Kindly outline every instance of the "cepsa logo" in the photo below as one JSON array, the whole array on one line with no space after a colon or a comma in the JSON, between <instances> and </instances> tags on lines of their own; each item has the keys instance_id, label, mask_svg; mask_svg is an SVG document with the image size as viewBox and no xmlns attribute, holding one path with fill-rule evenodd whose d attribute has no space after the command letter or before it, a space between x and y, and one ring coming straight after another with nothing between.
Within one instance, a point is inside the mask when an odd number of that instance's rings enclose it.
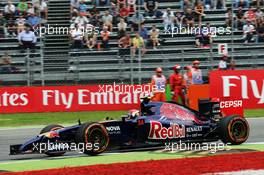
<instances>
[{"instance_id":1,"label":"cepsa logo","mask_svg":"<svg viewBox=\"0 0 264 175\"><path fill-rule=\"evenodd\" d=\"M0 92L0 106L4 107L13 106L26 106L29 102L28 98L28 94L24 93L19 94L17 93L2 92L1 94Z\"/></svg>"},{"instance_id":2,"label":"cepsa logo","mask_svg":"<svg viewBox=\"0 0 264 175\"><path fill-rule=\"evenodd\" d=\"M180 138L184 138L186 134L185 133L185 127L184 125L172 124L168 128L164 127L163 127L161 123L157 121L150 121L150 130L148 138L151 139L165 139L170 138L168 139Z\"/></svg>"}]
</instances>

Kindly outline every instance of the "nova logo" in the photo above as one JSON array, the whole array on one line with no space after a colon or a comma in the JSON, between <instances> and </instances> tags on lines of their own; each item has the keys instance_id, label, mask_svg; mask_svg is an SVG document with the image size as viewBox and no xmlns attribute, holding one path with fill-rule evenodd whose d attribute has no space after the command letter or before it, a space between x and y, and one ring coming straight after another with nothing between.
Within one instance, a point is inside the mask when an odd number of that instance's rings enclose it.
<instances>
[{"instance_id":1,"label":"nova logo","mask_svg":"<svg viewBox=\"0 0 264 175\"><path fill-rule=\"evenodd\" d=\"M120 127L118 126L108 126L110 127L106 127L107 131L120 131Z\"/></svg>"},{"instance_id":2,"label":"nova logo","mask_svg":"<svg viewBox=\"0 0 264 175\"><path fill-rule=\"evenodd\" d=\"M226 97L230 97L230 90L232 86L234 88L239 86L239 84L231 83L231 80L239 80L241 84L241 95L243 99L249 99L249 95L248 94L250 89L251 89L255 98L259 99L258 104L263 104L264 102L264 81L262 78L261 86L260 86L258 87L258 83L261 83L255 80L251 80L246 77L248 76L243 75L239 76L222 76L223 84L223 96ZM260 90L259 88L260 87Z\"/></svg>"}]
</instances>

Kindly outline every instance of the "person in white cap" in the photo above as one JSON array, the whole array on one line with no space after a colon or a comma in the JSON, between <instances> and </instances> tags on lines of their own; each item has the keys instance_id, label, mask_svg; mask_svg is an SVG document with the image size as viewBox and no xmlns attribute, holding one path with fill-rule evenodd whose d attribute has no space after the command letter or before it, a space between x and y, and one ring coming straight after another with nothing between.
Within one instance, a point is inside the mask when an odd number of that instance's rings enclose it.
<instances>
[{"instance_id":1,"label":"person in white cap","mask_svg":"<svg viewBox=\"0 0 264 175\"><path fill-rule=\"evenodd\" d=\"M166 82L167 82L166 78L162 73L163 71L161 67L157 67L159 68L156 68L156 74L152 76L151 84L153 88L154 92L153 93L154 97L153 95L152 101L159 101L163 102L166 101L166 96L165 92L166 86Z\"/></svg>"}]
</instances>

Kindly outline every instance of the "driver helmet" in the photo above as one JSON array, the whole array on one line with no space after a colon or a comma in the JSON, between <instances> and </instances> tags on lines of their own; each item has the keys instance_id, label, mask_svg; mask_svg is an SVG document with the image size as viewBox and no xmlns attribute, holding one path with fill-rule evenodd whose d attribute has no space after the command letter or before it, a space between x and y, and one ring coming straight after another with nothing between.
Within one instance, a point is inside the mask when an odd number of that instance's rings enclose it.
<instances>
[{"instance_id":1,"label":"driver helmet","mask_svg":"<svg viewBox=\"0 0 264 175\"><path fill-rule=\"evenodd\" d=\"M140 95L140 99L150 99L154 96L153 95L152 93L143 93L141 94Z\"/></svg>"},{"instance_id":2,"label":"driver helmet","mask_svg":"<svg viewBox=\"0 0 264 175\"><path fill-rule=\"evenodd\" d=\"M137 117L139 117L140 113L140 111L136 109L133 109L129 111L128 117L133 119Z\"/></svg>"}]
</instances>

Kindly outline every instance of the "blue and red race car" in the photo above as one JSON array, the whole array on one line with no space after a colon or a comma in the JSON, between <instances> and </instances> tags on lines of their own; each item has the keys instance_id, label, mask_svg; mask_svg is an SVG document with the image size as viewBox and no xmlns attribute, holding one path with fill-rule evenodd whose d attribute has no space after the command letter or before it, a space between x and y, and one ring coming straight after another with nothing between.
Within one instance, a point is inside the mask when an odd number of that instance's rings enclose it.
<instances>
[{"instance_id":1,"label":"blue and red race car","mask_svg":"<svg viewBox=\"0 0 264 175\"><path fill-rule=\"evenodd\" d=\"M147 99L144 99L141 105L140 113L134 110L132 115L123 116L120 120L107 120L100 122L79 123L76 125L68 127L64 127L60 125L49 125L41 130L40 134L23 144L15 145L10 145L10 155L40 153L44 153L50 156L56 156L63 155L65 152L74 150L77 146L82 145L82 152L89 155L96 155L109 150L142 147L157 145L174 142L211 142L220 140L225 143L230 144L240 144L246 141L249 135L249 125L245 118L235 115L222 117L220 110L219 103L210 101L202 104L201 110L196 111L184 106L171 102L151 102Z\"/></svg>"}]
</instances>

